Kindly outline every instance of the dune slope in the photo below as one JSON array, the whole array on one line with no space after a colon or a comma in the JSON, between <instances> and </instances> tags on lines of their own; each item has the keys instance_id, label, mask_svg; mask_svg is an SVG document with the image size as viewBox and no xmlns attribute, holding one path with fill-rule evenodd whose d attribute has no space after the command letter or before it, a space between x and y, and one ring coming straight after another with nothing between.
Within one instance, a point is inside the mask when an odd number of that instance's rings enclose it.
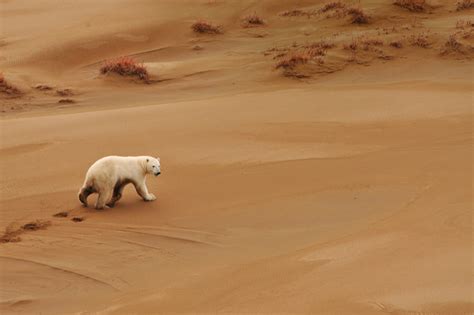
<instances>
[{"instance_id":1,"label":"dune slope","mask_svg":"<svg viewBox=\"0 0 474 315\"><path fill-rule=\"evenodd\" d=\"M413 13L383 1L360 1L371 17L369 25L352 25L346 16L320 14L324 1L179 1L83 1L80 6L74 1L0 1L3 20L1 68L9 82L19 87L21 95L2 94L1 140L0 229L20 238L0 243L0 309L3 314L175 314L180 313L357 314L473 314L472 292L472 77L470 37L462 38L463 51L443 52L448 36L456 31L471 32L471 26L456 29L456 21L469 18L472 11L455 11L456 1L431 1L429 12ZM163 175L148 179L149 188L159 199L149 203L141 201L132 187L127 187L123 198L114 208L101 211L81 207L76 197L88 166L103 155L160 155ZM153 80L148 84L116 76L101 76L98 70L103 60L123 55L132 56L148 67ZM323 55L288 70L274 69L279 60L322 40L336 44ZM200 18L222 25L224 32L218 35L196 35L189 26ZM242 17L255 11L265 19L265 26L242 28ZM412 36L428 32L430 45L426 48L411 44ZM51 224L37 230L23 227L34 220ZM343 48L355 39L361 48L354 51ZM383 39L383 45L363 44L366 39ZM403 49L390 46L392 40L401 40ZM66 97L75 103L56 103Z\"/></svg>"}]
</instances>

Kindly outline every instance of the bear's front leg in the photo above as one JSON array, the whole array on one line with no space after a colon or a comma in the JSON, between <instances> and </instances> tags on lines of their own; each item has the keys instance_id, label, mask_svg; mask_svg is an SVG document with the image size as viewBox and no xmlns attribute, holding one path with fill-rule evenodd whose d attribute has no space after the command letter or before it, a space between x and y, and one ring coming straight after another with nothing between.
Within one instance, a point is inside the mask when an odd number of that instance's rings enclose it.
<instances>
[{"instance_id":1,"label":"bear's front leg","mask_svg":"<svg viewBox=\"0 0 474 315\"><path fill-rule=\"evenodd\" d=\"M148 192L147 185L146 187L145 181L142 182L134 184L137 191L137 193L146 201L151 201L156 200L156 196Z\"/></svg>"}]
</instances>

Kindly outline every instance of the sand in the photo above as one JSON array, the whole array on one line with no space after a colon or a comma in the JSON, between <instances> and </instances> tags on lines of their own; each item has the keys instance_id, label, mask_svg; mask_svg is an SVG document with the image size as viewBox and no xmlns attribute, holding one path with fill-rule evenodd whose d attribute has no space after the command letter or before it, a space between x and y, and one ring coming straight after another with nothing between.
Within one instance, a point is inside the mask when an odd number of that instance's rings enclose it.
<instances>
[{"instance_id":1,"label":"sand","mask_svg":"<svg viewBox=\"0 0 474 315\"><path fill-rule=\"evenodd\" d=\"M472 10L456 11L456 1L432 1L426 12L414 13L383 1L361 1L361 7L372 17L368 25L353 25L344 17L316 13L324 1L158 1L136 0L98 1L0 1L2 22L0 68L9 84L19 88L19 94L0 92L1 136L0 230L21 232L15 241L0 243L0 310L2 314L463 314L474 314L472 266L472 175L473 46L471 25L455 28L458 20L472 20ZM147 179L149 188L159 199L143 203L130 185L116 208L100 211L81 207L77 195L88 166L103 155L160 155L163 175ZM147 84L132 78L100 75L99 68L104 60L125 54L145 64L153 80ZM275 69L276 62L322 39L337 44L320 57L324 63L310 61L289 70ZM193 34L189 25L202 18L222 26L222 35ZM265 26L242 27L242 17L255 12L265 20ZM383 43L352 51L342 48L355 40L361 48L365 39L382 39ZM446 40L454 33L462 45L446 52ZM413 46L412 40L421 34L428 35L429 47ZM312 13L308 16L280 16L282 12L297 9ZM29 222L49 222L41 229L23 229ZM388 45L391 40L404 43L400 49Z\"/></svg>"}]
</instances>

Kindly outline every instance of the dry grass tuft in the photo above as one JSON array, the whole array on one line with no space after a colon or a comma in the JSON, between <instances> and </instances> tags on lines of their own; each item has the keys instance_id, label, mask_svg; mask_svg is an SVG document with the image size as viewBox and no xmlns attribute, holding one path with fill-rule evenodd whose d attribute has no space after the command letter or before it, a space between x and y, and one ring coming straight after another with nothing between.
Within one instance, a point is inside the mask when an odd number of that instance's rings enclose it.
<instances>
[{"instance_id":1,"label":"dry grass tuft","mask_svg":"<svg viewBox=\"0 0 474 315\"><path fill-rule=\"evenodd\" d=\"M261 26L265 25L265 21L259 16L255 13L254 13L244 17L243 22L243 27L252 27Z\"/></svg>"},{"instance_id":2,"label":"dry grass tuft","mask_svg":"<svg viewBox=\"0 0 474 315\"><path fill-rule=\"evenodd\" d=\"M214 25L209 22L204 20L200 20L192 24L191 27L194 32L202 34L218 34L222 33L222 27L218 25Z\"/></svg>"},{"instance_id":3,"label":"dry grass tuft","mask_svg":"<svg viewBox=\"0 0 474 315\"><path fill-rule=\"evenodd\" d=\"M28 231L36 231L38 230L45 229L52 224L51 223L50 221L39 220L36 220L23 225L20 227L15 229L12 225L8 226L5 231L3 235L0 238L0 243L18 242L21 241L20 235Z\"/></svg>"},{"instance_id":4,"label":"dry grass tuft","mask_svg":"<svg viewBox=\"0 0 474 315\"><path fill-rule=\"evenodd\" d=\"M413 12L421 12L425 11L427 7L426 2L425 0L395 0L393 4Z\"/></svg>"},{"instance_id":5,"label":"dry grass tuft","mask_svg":"<svg viewBox=\"0 0 474 315\"><path fill-rule=\"evenodd\" d=\"M345 50L356 51L358 49L359 45L359 40L355 39L354 38L351 42L343 44L343 49Z\"/></svg>"},{"instance_id":6,"label":"dry grass tuft","mask_svg":"<svg viewBox=\"0 0 474 315\"><path fill-rule=\"evenodd\" d=\"M354 7L350 7L352 8L348 8L345 13L351 17L351 23L354 24L365 24L369 23L369 16L360 8Z\"/></svg>"},{"instance_id":7,"label":"dry grass tuft","mask_svg":"<svg viewBox=\"0 0 474 315\"><path fill-rule=\"evenodd\" d=\"M450 50L457 51L462 47L462 45L457 39L455 35L456 34L453 34L449 36L448 39L445 44L445 47Z\"/></svg>"},{"instance_id":8,"label":"dry grass tuft","mask_svg":"<svg viewBox=\"0 0 474 315\"><path fill-rule=\"evenodd\" d=\"M278 69L282 68L285 69L293 69L297 66L303 64L305 64L310 60L311 56L307 51L298 51L300 52L295 52L288 54L275 65L275 68Z\"/></svg>"},{"instance_id":9,"label":"dry grass tuft","mask_svg":"<svg viewBox=\"0 0 474 315\"><path fill-rule=\"evenodd\" d=\"M462 0L458 2L457 2L456 6L456 10L459 11L474 8L474 2L471 0Z\"/></svg>"},{"instance_id":10,"label":"dry grass tuft","mask_svg":"<svg viewBox=\"0 0 474 315\"><path fill-rule=\"evenodd\" d=\"M105 75L110 73L114 73L123 76L139 77L137 78L144 81L149 81L149 75L147 70L143 64L137 62L133 59L129 57L121 57L109 60L104 63L100 69L101 74Z\"/></svg>"},{"instance_id":11,"label":"dry grass tuft","mask_svg":"<svg viewBox=\"0 0 474 315\"><path fill-rule=\"evenodd\" d=\"M320 41L309 44L304 46L306 48L306 52L312 57L321 56L325 56L327 50L336 47L336 44L332 43L333 42L328 42L324 40L320 40Z\"/></svg>"},{"instance_id":12,"label":"dry grass tuft","mask_svg":"<svg viewBox=\"0 0 474 315\"><path fill-rule=\"evenodd\" d=\"M76 102L74 100L69 98L66 98L64 99L57 100L59 101L56 103L61 104L72 104Z\"/></svg>"},{"instance_id":13,"label":"dry grass tuft","mask_svg":"<svg viewBox=\"0 0 474 315\"><path fill-rule=\"evenodd\" d=\"M280 16L287 17L296 17L305 16L309 18L310 17L315 13L311 11L306 11L298 9L293 9L295 10L290 10L280 13Z\"/></svg>"},{"instance_id":14,"label":"dry grass tuft","mask_svg":"<svg viewBox=\"0 0 474 315\"><path fill-rule=\"evenodd\" d=\"M319 13L324 13L333 10L340 9L344 9L346 6L346 4L340 1L336 1L332 2L326 3L323 7L318 10Z\"/></svg>"},{"instance_id":15,"label":"dry grass tuft","mask_svg":"<svg viewBox=\"0 0 474 315\"><path fill-rule=\"evenodd\" d=\"M370 47L377 46L382 46L385 44L382 40L374 38L366 38L362 36L356 38L354 38L348 43L343 44L343 49L355 52L356 51L360 48L366 51L367 51L372 48Z\"/></svg>"},{"instance_id":16,"label":"dry grass tuft","mask_svg":"<svg viewBox=\"0 0 474 315\"><path fill-rule=\"evenodd\" d=\"M11 96L17 95L21 94L21 91L17 88L9 83L7 81L2 73L0 73L0 92Z\"/></svg>"},{"instance_id":17,"label":"dry grass tuft","mask_svg":"<svg viewBox=\"0 0 474 315\"><path fill-rule=\"evenodd\" d=\"M59 96L65 97L74 95L74 93L71 89L65 88L67 89L60 89L56 90L56 94Z\"/></svg>"},{"instance_id":18,"label":"dry grass tuft","mask_svg":"<svg viewBox=\"0 0 474 315\"><path fill-rule=\"evenodd\" d=\"M48 91L54 89L50 86L45 84L39 84L35 86L35 89L42 91Z\"/></svg>"},{"instance_id":19,"label":"dry grass tuft","mask_svg":"<svg viewBox=\"0 0 474 315\"><path fill-rule=\"evenodd\" d=\"M430 44L429 38L427 34L419 34L417 35L412 35L410 38L410 43L412 46L416 46L424 48L426 48L430 47L431 43Z\"/></svg>"},{"instance_id":20,"label":"dry grass tuft","mask_svg":"<svg viewBox=\"0 0 474 315\"><path fill-rule=\"evenodd\" d=\"M397 48L399 49L403 47L403 45L401 41L397 40L393 41L392 41L388 44L392 47Z\"/></svg>"},{"instance_id":21,"label":"dry grass tuft","mask_svg":"<svg viewBox=\"0 0 474 315\"><path fill-rule=\"evenodd\" d=\"M471 28L469 27L474 27L474 21L466 20L461 19L456 22L456 28L460 29Z\"/></svg>"},{"instance_id":22,"label":"dry grass tuft","mask_svg":"<svg viewBox=\"0 0 474 315\"><path fill-rule=\"evenodd\" d=\"M312 43L306 46L306 47L311 48L317 48L326 49L324 50L330 49L336 47L336 44L331 42L328 42L324 40L320 40L320 41Z\"/></svg>"},{"instance_id":23,"label":"dry grass tuft","mask_svg":"<svg viewBox=\"0 0 474 315\"><path fill-rule=\"evenodd\" d=\"M466 39L471 37L474 33L472 29L464 30L456 32L450 35L445 43L443 48L441 50L441 54L444 55L452 53L459 55L468 55L472 57L474 51L474 47L467 42L465 43L461 42L460 39Z\"/></svg>"},{"instance_id":24,"label":"dry grass tuft","mask_svg":"<svg viewBox=\"0 0 474 315\"><path fill-rule=\"evenodd\" d=\"M383 40L377 39L366 38L361 40L361 43L366 46L383 46L384 44Z\"/></svg>"}]
</instances>

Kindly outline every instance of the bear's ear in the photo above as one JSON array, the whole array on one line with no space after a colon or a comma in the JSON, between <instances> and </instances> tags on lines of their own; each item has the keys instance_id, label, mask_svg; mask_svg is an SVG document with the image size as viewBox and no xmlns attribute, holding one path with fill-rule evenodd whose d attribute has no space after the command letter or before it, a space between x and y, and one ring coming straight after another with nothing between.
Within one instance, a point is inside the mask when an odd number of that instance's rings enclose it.
<instances>
[{"instance_id":1,"label":"bear's ear","mask_svg":"<svg viewBox=\"0 0 474 315\"><path fill-rule=\"evenodd\" d=\"M158 157L155 158L159 161L160 161L160 158Z\"/></svg>"}]
</instances>

